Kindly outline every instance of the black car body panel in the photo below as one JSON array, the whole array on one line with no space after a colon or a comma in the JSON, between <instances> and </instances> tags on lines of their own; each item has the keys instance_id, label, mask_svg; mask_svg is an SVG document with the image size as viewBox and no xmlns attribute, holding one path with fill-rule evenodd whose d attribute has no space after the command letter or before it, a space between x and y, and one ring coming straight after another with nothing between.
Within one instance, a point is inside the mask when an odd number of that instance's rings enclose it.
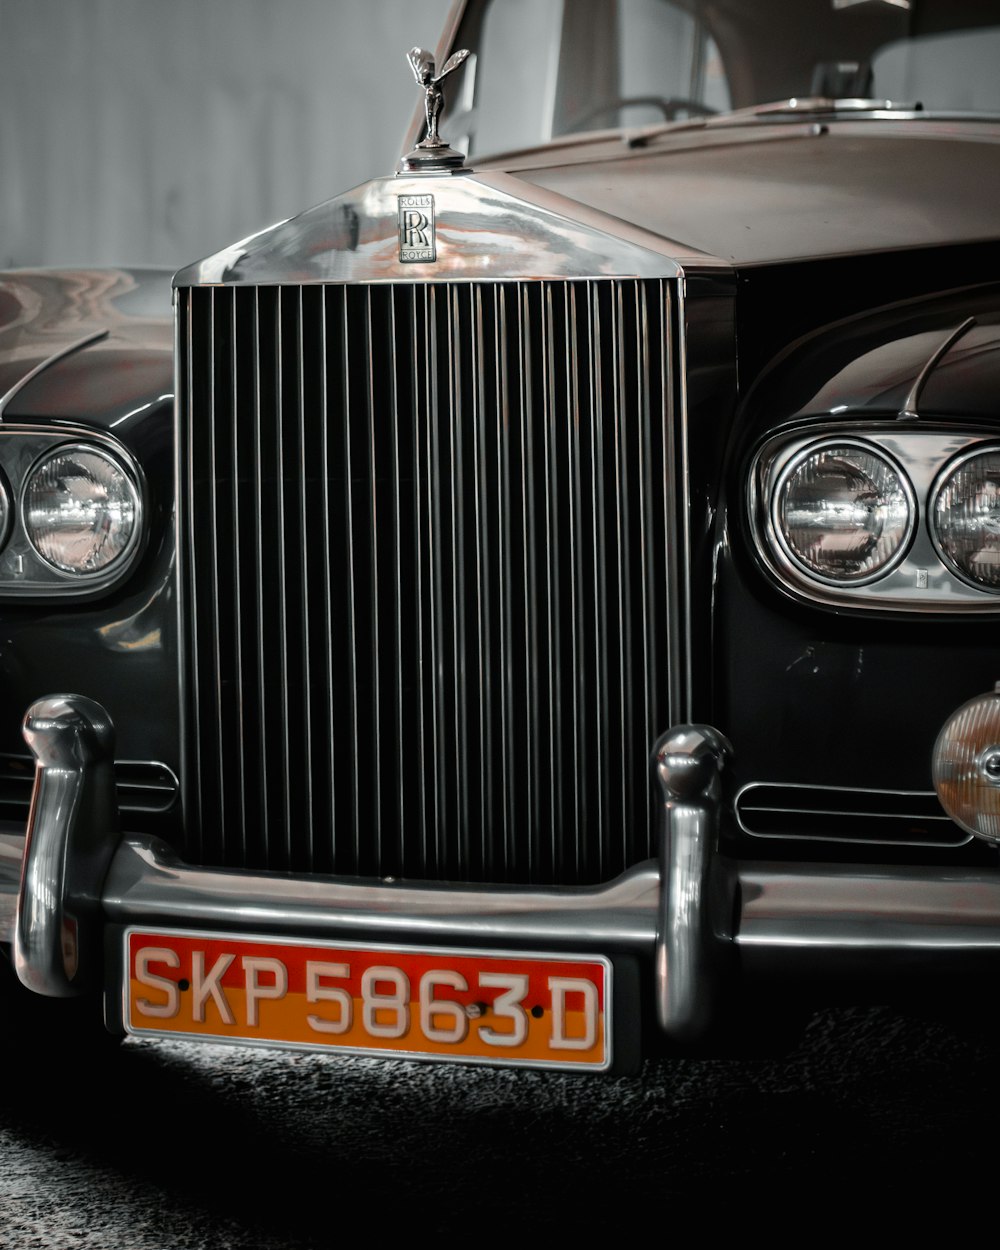
<instances>
[{"instance_id":1,"label":"black car body panel","mask_svg":"<svg viewBox=\"0 0 1000 1250\"><path fill-rule=\"evenodd\" d=\"M176 806L179 733L174 539L173 402L174 379L170 273L161 271L25 270L9 275L3 282L0 334L0 390L12 397L2 406L4 426L64 430L67 436L92 429L112 434L143 466L148 492L149 541L140 563L122 587L92 603L8 599L3 608L3 684L12 705L25 709L46 690L74 690L105 703L117 727L122 779L122 800L129 822L143 829L165 829L164 815ZM19 717L8 717L0 733L0 817L22 823L27 815L35 763L25 749ZM65 356L59 354L103 330L107 335Z\"/></svg>"}]
</instances>

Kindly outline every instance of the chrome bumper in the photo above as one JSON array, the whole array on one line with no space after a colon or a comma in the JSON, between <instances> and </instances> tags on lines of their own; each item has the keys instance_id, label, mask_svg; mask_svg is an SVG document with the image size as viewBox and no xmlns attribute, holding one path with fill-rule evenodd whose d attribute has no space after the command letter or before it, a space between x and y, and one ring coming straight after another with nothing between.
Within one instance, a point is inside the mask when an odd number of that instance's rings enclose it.
<instances>
[{"instance_id":1,"label":"chrome bumper","mask_svg":"<svg viewBox=\"0 0 1000 1250\"><path fill-rule=\"evenodd\" d=\"M561 950L640 956L653 970L653 989L661 1028L676 1040L694 1040L707 1026L718 1002L735 983L805 977L816 987L823 978L884 981L890 998L907 983L925 987L931 975L950 976L976 954L1000 960L1000 873L981 870L757 863L730 859L718 853L719 778L729 747L707 727L683 726L660 739L655 760L662 791L660 862L644 862L603 887L555 889L424 885L199 868L183 864L166 845L154 838L118 835L115 821L109 721L98 705L66 695L34 705L26 719L26 735L37 759L36 788L26 835L0 829L0 942L11 944L19 977L43 995L70 996L100 984L106 924L200 928L359 941Z\"/></svg>"}]
</instances>

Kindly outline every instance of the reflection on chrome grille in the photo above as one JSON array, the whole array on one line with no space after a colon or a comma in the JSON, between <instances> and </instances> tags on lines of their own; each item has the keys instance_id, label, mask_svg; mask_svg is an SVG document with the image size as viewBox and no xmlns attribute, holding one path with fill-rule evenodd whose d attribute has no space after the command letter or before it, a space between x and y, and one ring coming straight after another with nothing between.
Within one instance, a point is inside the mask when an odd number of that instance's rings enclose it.
<instances>
[{"instance_id":1,"label":"reflection on chrome grille","mask_svg":"<svg viewBox=\"0 0 1000 1250\"><path fill-rule=\"evenodd\" d=\"M187 673L184 785L189 856L198 862L427 879L582 883L605 879L650 854L651 796L647 752L668 719L671 577L672 288L661 281L606 281L203 288L179 292L182 578Z\"/></svg>"}]
</instances>

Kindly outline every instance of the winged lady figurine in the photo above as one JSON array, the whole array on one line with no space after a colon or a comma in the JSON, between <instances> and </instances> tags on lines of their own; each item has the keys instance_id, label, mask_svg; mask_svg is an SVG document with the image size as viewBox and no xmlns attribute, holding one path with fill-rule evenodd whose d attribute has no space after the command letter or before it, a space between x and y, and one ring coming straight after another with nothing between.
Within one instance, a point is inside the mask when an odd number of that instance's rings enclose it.
<instances>
[{"instance_id":1,"label":"winged lady figurine","mask_svg":"<svg viewBox=\"0 0 1000 1250\"><path fill-rule=\"evenodd\" d=\"M440 73L435 76L435 62L432 54L423 48L414 47L406 54L417 82L425 91L425 108L427 131L425 138L416 146L420 149L445 147L438 133L438 122L444 103L444 96L439 83L463 63L470 54L468 49L457 51L447 60Z\"/></svg>"}]
</instances>

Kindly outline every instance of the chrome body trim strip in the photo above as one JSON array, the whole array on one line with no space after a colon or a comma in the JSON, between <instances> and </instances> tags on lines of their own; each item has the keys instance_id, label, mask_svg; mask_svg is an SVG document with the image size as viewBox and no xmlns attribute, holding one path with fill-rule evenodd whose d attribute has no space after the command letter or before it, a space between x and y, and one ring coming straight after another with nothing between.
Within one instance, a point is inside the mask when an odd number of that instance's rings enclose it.
<instances>
[{"instance_id":1,"label":"chrome body trim strip","mask_svg":"<svg viewBox=\"0 0 1000 1250\"><path fill-rule=\"evenodd\" d=\"M871 973L878 967L868 962L874 955L919 957L907 969L917 982L934 968L933 956L940 953L985 951L1000 954L1000 873L983 869L928 868L907 866L798 865L793 872L787 865L760 862L740 865L740 921L736 940L746 970L766 969L774 975L821 952L832 957L840 972ZM817 963L817 976L824 969Z\"/></svg>"}]
</instances>

